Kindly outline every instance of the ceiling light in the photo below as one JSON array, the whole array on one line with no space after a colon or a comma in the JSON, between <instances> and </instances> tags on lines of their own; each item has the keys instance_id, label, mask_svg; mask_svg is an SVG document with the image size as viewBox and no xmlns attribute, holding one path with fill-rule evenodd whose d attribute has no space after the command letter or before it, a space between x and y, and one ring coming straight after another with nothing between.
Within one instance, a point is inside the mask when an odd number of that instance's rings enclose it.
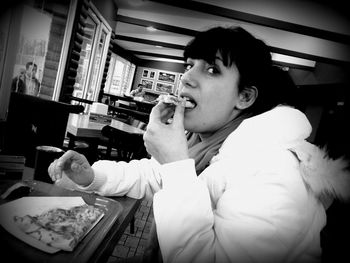
<instances>
[{"instance_id":1,"label":"ceiling light","mask_svg":"<svg viewBox=\"0 0 350 263\"><path fill-rule=\"evenodd\" d=\"M274 53L272 53L272 60L278 62L279 62L296 65L303 66L307 67L314 68L316 63L315 61L299 58L285 55Z\"/></svg>"},{"instance_id":2,"label":"ceiling light","mask_svg":"<svg viewBox=\"0 0 350 263\"><path fill-rule=\"evenodd\" d=\"M163 46L158 45L154 46L158 48L163 48Z\"/></svg>"},{"instance_id":3,"label":"ceiling light","mask_svg":"<svg viewBox=\"0 0 350 263\"><path fill-rule=\"evenodd\" d=\"M151 32L157 31L157 29L152 26L149 26L145 28L147 29L147 30Z\"/></svg>"}]
</instances>

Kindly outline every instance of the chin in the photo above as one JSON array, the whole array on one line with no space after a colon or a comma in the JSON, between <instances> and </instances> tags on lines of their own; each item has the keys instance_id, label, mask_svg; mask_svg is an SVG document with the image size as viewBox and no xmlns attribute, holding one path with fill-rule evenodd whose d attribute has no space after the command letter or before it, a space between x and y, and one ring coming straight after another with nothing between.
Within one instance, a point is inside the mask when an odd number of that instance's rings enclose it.
<instances>
[{"instance_id":1,"label":"chin","mask_svg":"<svg viewBox=\"0 0 350 263\"><path fill-rule=\"evenodd\" d=\"M201 130L197 123L198 122L186 120L184 122L184 126L185 130L189 131L190 132L201 132Z\"/></svg>"}]
</instances>

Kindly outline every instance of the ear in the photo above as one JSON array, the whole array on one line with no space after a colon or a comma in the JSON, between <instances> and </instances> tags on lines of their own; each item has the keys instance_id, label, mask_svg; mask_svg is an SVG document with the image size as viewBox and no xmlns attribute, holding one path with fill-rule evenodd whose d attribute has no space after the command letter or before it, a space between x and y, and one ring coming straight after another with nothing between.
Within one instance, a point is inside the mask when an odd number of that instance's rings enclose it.
<instances>
[{"instance_id":1,"label":"ear","mask_svg":"<svg viewBox=\"0 0 350 263\"><path fill-rule=\"evenodd\" d=\"M250 106L254 104L255 101L258 96L258 89L254 86L247 86L249 87L245 87L240 93L239 96L239 100L236 106L237 108L241 110L249 108Z\"/></svg>"}]
</instances>

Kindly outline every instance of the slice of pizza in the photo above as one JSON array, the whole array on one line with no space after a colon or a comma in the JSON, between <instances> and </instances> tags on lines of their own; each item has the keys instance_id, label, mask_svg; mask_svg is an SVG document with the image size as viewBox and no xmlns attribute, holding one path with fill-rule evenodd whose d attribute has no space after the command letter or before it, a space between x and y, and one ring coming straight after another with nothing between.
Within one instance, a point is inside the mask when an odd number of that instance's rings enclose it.
<instances>
[{"instance_id":1,"label":"slice of pizza","mask_svg":"<svg viewBox=\"0 0 350 263\"><path fill-rule=\"evenodd\" d=\"M162 94L157 98L157 102L158 101L162 102L166 104L177 105L182 102L185 101L185 108L193 108L196 106L194 102L188 98L183 98L179 97L169 94Z\"/></svg>"},{"instance_id":2,"label":"slice of pizza","mask_svg":"<svg viewBox=\"0 0 350 263\"><path fill-rule=\"evenodd\" d=\"M35 217L27 215L23 217L15 216L14 220L16 224L20 229L28 235L40 241L49 246L68 251L72 251L76 244L76 240L72 235L67 233L65 234L60 234L47 228L46 228L39 224Z\"/></svg>"},{"instance_id":3,"label":"slice of pizza","mask_svg":"<svg viewBox=\"0 0 350 263\"><path fill-rule=\"evenodd\" d=\"M103 215L103 211L91 205L81 205L83 206L78 206L68 209L56 208L46 211L39 215L32 216L26 215L22 217L18 216L14 216L14 221L21 230L28 235L44 243L49 246L68 251L72 251L75 247L94 225Z\"/></svg>"}]
</instances>

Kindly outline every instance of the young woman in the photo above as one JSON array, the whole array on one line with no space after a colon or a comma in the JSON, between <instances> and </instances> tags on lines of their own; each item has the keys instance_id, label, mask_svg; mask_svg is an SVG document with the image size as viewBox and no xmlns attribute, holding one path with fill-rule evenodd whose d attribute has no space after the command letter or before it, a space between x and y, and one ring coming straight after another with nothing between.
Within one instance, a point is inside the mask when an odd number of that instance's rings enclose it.
<instances>
[{"instance_id":1,"label":"young woman","mask_svg":"<svg viewBox=\"0 0 350 263\"><path fill-rule=\"evenodd\" d=\"M311 126L304 114L294 108L284 105L290 98L290 82L282 82L284 73L273 67L268 46L241 28L228 28L216 27L200 33L188 45L184 53L186 63L180 96L192 102L196 107L188 109L181 105L172 107L160 102L153 108L144 138L146 147L152 158L128 162L98 161L91 166L82 155L69 151L49 167L50 176L60 186L73 187L103 195L126 195L136 198L153 197L154 216L162 258L165 262L318 262L321 257L320 232L326 223L325 209L327 204L320 200L330 200L335 196L347 198L349 186L348 174L344 169L346 163L329 161L324 152L306 141L311 132Z\"/></svg>"}]
</instances>

